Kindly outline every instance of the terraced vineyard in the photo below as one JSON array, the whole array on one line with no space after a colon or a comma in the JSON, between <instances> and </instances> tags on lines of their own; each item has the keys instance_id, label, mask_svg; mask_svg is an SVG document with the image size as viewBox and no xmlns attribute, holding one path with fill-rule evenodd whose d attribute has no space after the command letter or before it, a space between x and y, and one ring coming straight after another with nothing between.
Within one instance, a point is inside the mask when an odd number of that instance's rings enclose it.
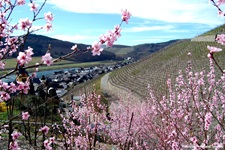
<instances>
[{"instance_id":1,"label":"terraced vineyard","mask_svg":"<svg viewBox=\"0 0 225 150\"><path fill-rule=\"evenodd\" d=\"M168 77L172 78L172 82L178 74L179 70L183 70L184 71L187 66L189 58L192 62L193 70L195 71L208 70L209 65L209 61L207 57L208 50L207 45L220 47L224 49L221 45L216 42L199 42L188 40L184 40L176 43L169 47L167 47L137 62L123 68L115 71L111 74L109 80L113 86L121 87L136 93L144 99L148 94L148 84L150 84L153 89L158 92L156 94L161 94L165 92L166 82ZM215 54L215 56L221 66L225 66L225 51ZM191 52L191 56L187 56L189 52Z\"/></svg>"}]
</instances>

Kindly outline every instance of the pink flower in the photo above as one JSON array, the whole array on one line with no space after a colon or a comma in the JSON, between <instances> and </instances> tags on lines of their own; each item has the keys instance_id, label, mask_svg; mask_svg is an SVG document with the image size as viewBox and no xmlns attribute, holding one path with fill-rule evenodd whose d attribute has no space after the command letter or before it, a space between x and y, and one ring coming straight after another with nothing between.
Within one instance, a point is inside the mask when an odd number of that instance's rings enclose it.
<instances>
[{"instance_id":1,"label":"pink flower","mask_svg":"<svg viewBox=\"0 0 225 150\"><path fill-rule=\"evenodd\" d=\"M6 40L4 41L6 41L8 45L16 44L18 41L18 37L13 37L11 38L6 38Z\"/></svg>"},{"instance_id":2,"label":"pink flower","mask_svg":"<svg viewBox=\"0 0 225 150\"><path fill-rule=\"evenodd\" d=\"M18 139L21 135L21 133L16 131L14 131L11 135L13 140L14 140Z\"/></svg>"},{"instance_id":3,"label":"pink flower","mask_svg":"<svg viewBox=\"0 0 225 150\"><path fill-rule=\"evenodd\" d=\"M126 21L124 22L128 23L128 19L129 21L131 15L130 12L129 12L125 9L126 10L122 10L122 18L121 16L122 21Z\"/></svg>"},{"instance_id":4,"label":"pink flower","mask_svg":"<svg viewBox=\"0 0 225 150\"><path fill-rule=\"evenodd\" d=\"M49 66L53 63L52 60L52 56L51 58L50 53L46 53L43 57L42 55L42 62L48 66Z\"/></svg>"},{"instance_id":5,"label":"pink flower","mask_svg":"<svg viewBox=\"0 0 225 150\"><path fill-rule=\"evenodd\" d=\"M118 25L114 27L114 31L117 37L120 37L121 35L121 30L122 30L119 25Z\"/></svg>"},{"instance_id":6,"label":"pink flower","mask_svg":"<svg viewBox=\"0 0 225 150\"><path fill-rule=\"evenodd\" d=\"M26 3L25 0L17 0L17 5L24 5Z\"/></svg>"},{"instance_id":7,"label":"pink flower","mask_svg":"<svg viewBox=\"0 0 225 150\"><path fill-rule=\"evenodd\" d=\"M31 57L34 53L33 52L33 48L29 47L28 48L26 51L25 49L26 55Z\"/></svg>"},{"instance_id":8,"label":"pink flower","mask_svg":"<svg viewBox=\"0 0 225 150\"><path fill-rule=\"evenodd\" d=\"M206 112L205 119L205 130L209 130L210 125L212 121L212 114L208 112L207 114Z\"/></svg>"},{"instance_id":9,"label":"pink flower","mask_svg":"<svg viewBox=\"0 0 225 150\"><path fill-rule=\"evenodd\" d=\"M0 69L4 69L5 63L1 61L0 62Z\"/></svg>"},{"instance_id":10,"label":"pink flower","mask_svg":"<svg viewBox=\"0 0 225 150\"><path fill-rule=\"evenodd\" d=\"M26 59L26 54L23 52L19 52L19 54L17 58L19 64L22 66L25 64L29 63L28 62Z\"/></svg>"},{"instance_id":11,"label":"pink flower","mask_svg":"<svg viewBox=\"0 0 225 150\"><path fill-rule=\"evenodd\" d=\"M31 3L27 5L30 6L30 10L33 11L37 11L38 10L38 6L40 5L36 4L35 3L34 1Z\"/></svg>"},{"instance_id":12,"label":"pink flower","mask_svg":"<svg viewBox=\"0 0 225 150\"><path fill-rule=\"evenodd\" d=\"M18 90L17 89L16 85L12 82L11 81L9 91L10 93L14 93Z\"/></svg>"},{"instance_id":13,"label":"pink flower","mask_svg":"<svg viewBox=\"0 0 225 150\"><path fill-rule=\"evenodd\" d=\"M93 44L92 47L92 54L93 56L98 55L100 55L103 50L103 48L101 48L101 46L102 44L98 42L97 42Z\"/></svg>"},{"instance_id":14,"label":"pink flower","mask_svg":"<svg viewBox=\"0 0 225 150\"><path fill-rule=\"evenodd\" d=\"M23 83L25 82L17 82L18 86L17 85L17 90L18 90L25 94L28 94L28 90L30 89L30 85L29 87L30 83L28 82Z\"/></svg>"},{"instance_id":15,"label":"pink flower","mask_svg":"<svg viewBox=\"0 0 225 150\"><path fill-rule=\"evenodd\" d=\"M17 57L18 63L22 66L29 63L32 59L31 55L33 55L33 49L29 47L28 48L28 49L24 51L26 52L19 52L19 56Z\"/></svg>"},{"instance_id":16,"label":"pink flower","mask_svg":"<svg viewBox=\"0 0 225 150\"><path fill-rule=\"evenodd\" d=\"M31 21L27 18L23 19L20 19L19 21L19 25L22 31L23 29L25 32L26 29L31 27L32 25L32 21Z\"/></svg>"},{"instance_id":17,"label":"pink flower","mask_svg":"<svg viewBox=\"0 0 225 150\"><path fill-rule=\"evenodd\" d=\"M192 144L196 144L198 140L197 139L196 137L193 137L189 139L194 143Z\"/></svg>"},{"instance_id":18,"label":"pink flower","mask_svg":"<svg viewBox=\"0 0 225 150\"><path fill-rule=\"evenodd\" d=\"M225 0L217 0L217 4L218 6L224 4L225 2Z\"/></svg>"},{"instance_id":19,"label":"pink flower","mask_svg":"<svg viewBox=\"0 0 225 150\"><path fill-rule=\"evenodd\" d=\"M10 142L10 146L9 149L12 150L19 150L20 149L18 145L17 141L12 141L14 142Z\"/></svg>"},{"instance_id":20,"label":"pink flower","mask_svg":"<svg viewBox=\"0 0 225 150\"><path fill-rule=\"evenodd\" d=\"M50 137L49 139L51 143L54 143L55 141L55 137Z\"/></svg>"},{"instance_id":21,"label":"pink flower","mask_svg":"<svg viewBox=\"0 0 225 150\"><path fill-rule=\"evenodd\" d=\"M224 12L220 10L218 10L218 15L222 17L223 15L224 17Z\"/></svg>"},{"instance_id":22,"label":"pink flower","mask_svg":"<svg viewBox=\"0 0 225 150\"><path fill-rule=\"evenodd\" d=\"M45 28L47 32L50 30L52 30L52 23L46 22L48 23L46 23L44 28Z\"/></svg>"},{"instance_id":23,"label":"pink flower","mask_svg":"<svg viewBox=\"0 0 225 150\"><path fill-rule=\"evenodd\" d=\"M207 47L210 52L208 53L212 54L216 52L219 52L223 50L220 48L215 47L211 46L207 46Z\"/></svg>"},{"instance_id":24,"label":"pink flower","mask_svg":"<svg viewBox=\"0 0 225 150\"><path fill-rule=\"evenodd\" d=\"M52 22L54 18L53 14L50 12L46 13L44 15L46 21L48 22Z\"/></svg>"},{"instance_id":25,"label":"pink flower","mask_svg":"<svg viewBox=\"0 0 225 150\"><path fill-rule=\"evenodd\" d=\"M0 88L3 88L5 92L9 87L8 83L4 82L0 82Z\"/></svg>"},{"instance_id":26,"label":"pink flower","mask_svg":"<svg viewBox=\"0 0 225 150\"><path fill-rule=\"evenodd\" d=\"M52 150L51 144L52 143L47 140L44 141L44 146L46 150Z\"/></svg>"},{"instance_id":27,"label":"pink flower","mask_svg":"<svg viewBox=\"0 0 225 150\"><path fill-rule=\"evenodd\" d=\"M28 120L30 116L28 112L22 112L22 120Z\"/></svg>"},{"instance_id":28,"label":"pink flower","mask_svg":"<svg viewBox=\"0 0 225 150\"><path fill-rule=\"evenodd\" d=\"M10 98L10 96L7 92L3 91L1 92L0 93L0 99L6 101L8 101Z\"/></svg>"},{"instance_id":29,"label":"pink flower","mask_svg":"<svg viewBox=\"0 0 225 150\"><path fill-rule=\"evenodd\" d=\"M48 126L45 126L40 129L38 130L44 133L46 136L47 132L48 134L49 128Z\"/></svg>"},{"instance_id":30,"label":"pink flower","mask_svg":"<svg viewBox=\"0 0 225 150\"><path fill-rule=\"evenodd\" d=\"M225 34L220 34L219 36L218 34L215 40L222 45L225 45Z\"/></svg>"},{"instance_id":31,"label":"pink flower","mask_svg":"<svg viewBox=\"0 0 225 150\"><path fill-rule=\"evenodd\" d=\"M76 45L72 46L71 50L77 51L78 49L77 50L77 45L75 44Z\"/></svg>"}]
</instances>

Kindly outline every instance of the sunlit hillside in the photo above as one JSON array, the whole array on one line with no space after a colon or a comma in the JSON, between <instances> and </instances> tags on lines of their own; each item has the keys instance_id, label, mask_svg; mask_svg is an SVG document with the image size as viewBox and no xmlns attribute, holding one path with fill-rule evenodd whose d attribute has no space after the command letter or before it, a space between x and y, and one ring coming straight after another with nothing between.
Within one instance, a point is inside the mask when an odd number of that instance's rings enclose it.
<instances>
[{"instance_id":1,"label":"sunlit hillside","mask_svg":"<svg viewBox=\"0 0 225 150\"><path fill-rule=\"evenodd\" d=\"M192 61L193 69L195 71L207 70L209 67L209 60L207 57L208 50L207 45L213 46L217 46L225 49L225 47L213 41L212 42L200 41L182 40L184 41L180 41L173 45L154 53L146 58L139 61L131 65L116 71L112 73L110 77L110 81L113 85L118 86L122 86L132 91L143 97L146 97L148 92L147 87L149 83L153 89L157 91L158 94L164 93L166 85L166 79L170 77L174 80L180 70L185 71L189 59ZM221 66L225 66L225 51L215 54L215 57L218 61ZM191 52L190 58L187 53ZM217 29L212 30L217 32ZM210 31L211 35L214 32Z\"/></svg>"}]
</instances>

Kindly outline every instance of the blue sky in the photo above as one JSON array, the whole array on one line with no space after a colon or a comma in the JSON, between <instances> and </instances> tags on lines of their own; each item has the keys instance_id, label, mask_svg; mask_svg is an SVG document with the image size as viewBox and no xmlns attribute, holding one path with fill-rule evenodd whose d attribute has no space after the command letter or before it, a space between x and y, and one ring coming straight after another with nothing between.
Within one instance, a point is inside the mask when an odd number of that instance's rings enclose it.
<instances>
[{"instance_id":1,"label":"blue sky","mask_svg":"<svg viewBox=\"0 0 225 150\"><path fill-rule=\"evenodd\" d=\"M114 28L114 26L120 23L121 15L121 9L127 9L131 12L132 16L128 24L123 23L122 28L122 35L115 44L130 45L134 45L146 43L154 43L163 42L176 39L192 38L218 26L225 23L224 18L218 16L217 9L210 4L207 0L151 0L75 0L48 0L43 10L41 11L40 16L43 16L44 13L50 11L54 14L53 30L49 32L45 32L44 30L36 32L36 34L40 34L70 42L77 43L91 44L98 40L101 35ZM16 21L20 18L31 17L29 8L22 7L16 8L11 20ZM44 21L36 21L33 25L37 27L44 25ZM16 33L21 35L21 32ZM40 3L42 0L38 0Z\"/></svg>"}]
</instances>

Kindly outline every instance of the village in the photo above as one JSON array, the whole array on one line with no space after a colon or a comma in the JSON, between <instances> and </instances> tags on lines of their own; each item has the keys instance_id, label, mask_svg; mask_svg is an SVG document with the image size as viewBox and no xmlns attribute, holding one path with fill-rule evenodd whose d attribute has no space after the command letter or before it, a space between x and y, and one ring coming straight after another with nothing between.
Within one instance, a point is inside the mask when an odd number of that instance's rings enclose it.
<instances>
[{"instance_id":1,"label":"village","mask_svg":"<svg viewBox=\"0 0 225 150\"><path fill-rule=\"evenodd\" d=\"M133 60L128 58L127 60L113 65L105 65L89 67L85 68L81 67L74 69L70 69L65 71L63 70L56 71L52 74L50 74L47 76L42 75L41 79L37 77L32 79L31 83L32 83L30 91L33 91L33 94L44 98L46 94L46 92L49 98L54 97L59 109L63 109L67 108L67 110L73 109L69 106L69 105L62 97L73 87L86 81L91 80L99 76L100 75L110 72L116 69L118 69L134 62ZM80 96L76 95L71 96L71 100L79 101L80 100ZM16 80L22 80L28 76L26 75L22 75Z\"/></svg>"}]
</instances>

